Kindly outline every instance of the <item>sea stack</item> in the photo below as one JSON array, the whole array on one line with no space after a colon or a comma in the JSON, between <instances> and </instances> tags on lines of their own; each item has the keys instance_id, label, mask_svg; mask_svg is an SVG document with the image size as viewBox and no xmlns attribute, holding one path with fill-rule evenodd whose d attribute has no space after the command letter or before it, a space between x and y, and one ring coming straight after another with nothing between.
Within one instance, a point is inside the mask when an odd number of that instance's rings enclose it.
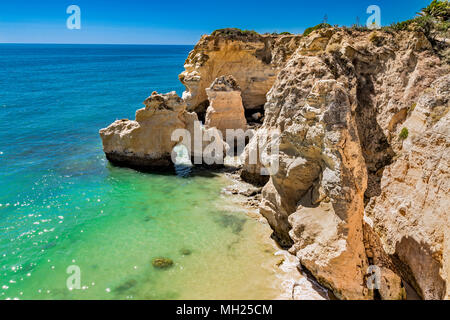
<instances>
[{"instance_id":1,"label":"sea stack","mask_svg":"<svg viewBox=\"0 0 450 320\"><path fill-rule=\"evenodd\" d=\"M212 166L221 166L229 147L223 140L219 132L215 127L206 129L201 126L196 113L186 112L186 103L174 92L163 94L154 93L144 101L145 108L136 111L136 120L132 121L127 119L116 121L108 127L100 130L104 151L108 160L114 164L139 169L154 171L173 169L177 156L174 148L179 145L183 145L187 151L187 157L191 158L192 164Z\"/></svg>"},{"instance_id":2,"label":"sea stack","mask_svg":"<svg viewBox=\"0 0 450 320\"><path fill-rule=\"evenodd\" d=\"M172 133L177 129L191 129L198 119L196 114L187 112L185 102L174 92L166 94L159 94L154 91L151 96L144 101L145 108L136 111L136 121L124 119L116 121L107 128L100 130L100 135L102 139L104 151L108 160L115 164L138 168L152 168L161 169L173 167L171 156L174 147L177 145L178 141L171 141Z\"/></svg>"},{"instance_id":3,"label":"sea stack","mask_svg":"<svg viewBox=\"0 0 450 320\"><path fill-rule=\"evenodd\" d=\"M244 131L248 128L241 96L241 90L233 76L222 76L217 78L206 91L210 104L207 110L205 124L206 129L216 127L222 134L225 140L227 129L239 130L239 129Z\"/></svg>"}]
</instances>

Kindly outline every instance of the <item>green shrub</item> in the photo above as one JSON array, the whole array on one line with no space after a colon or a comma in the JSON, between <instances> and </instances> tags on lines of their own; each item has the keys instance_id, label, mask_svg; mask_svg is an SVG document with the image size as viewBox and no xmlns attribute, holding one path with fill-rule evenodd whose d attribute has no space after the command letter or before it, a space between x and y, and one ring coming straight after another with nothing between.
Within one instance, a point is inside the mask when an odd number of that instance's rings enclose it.
<instances>
[{"instance_id":1,"label":"green shrub","mask_svg":"<svg viewBox=\"0 0 450 320\"><path fill-rule=\"evenodd\" d=\"M445 21L441 22L436 25L436 29L441 32L448 32L450 28L450 21Z\"/></svg>"},{"instance_id":2,"label":"green shrub","mask_svg":"<svg viewBox=\"0 0 450 320\"><path fill-rule=\"evenodd\" d=\"M414 19L415 27L415 31L420 31L424 33L425 35L429 35L430 33L433 29L435 24L433 18L429 16L425 16L421 17L418 17Z\"/></svg>"},{"instance_id":3,"label":"green shrub","mask_svg":"<svg viewBox=\"0 0 450 320\"><path fill-rule=\"evenodd\" d=\"M258 32L257 32L253 30L244 30L242 31L244 34L251 35L258 35Z\"/></svg>"},{"instance_id":4,"label":"green shrub","mask_svg":"<svg viewBox=\"0 0 450 320\"><path fill-rule=\"evenodd\" d=\"M373 31L365 25L363 25L354 24L349 28L351 29L349 30L362 32Z\"/></svg>"},{"instance_id":5,"label":"green shrub","mask_svg":"<svg viewBox=\"0 0 450 320\"><path fill-rule=\"evenodd\" d=\"M218 36L218 35L234 37L245 36L250 36L259 35L256 31L252 30L242 30L238 28L226 28L224 29L220 29L213 31L212 35L214 36Z\"/></svg>"},{"instance_id":6,"label":"green shrub","mask_svg":"<svg viewBox=\"0 0 450 320\"><path fill-rule=\"evenodd\" d=\"M395 30L400 31L409 30L420 31L428 35L431 31L435 25L432 17L428 16L422 16L420 17L416 17L416 18L397 23L394 23L394 24L390 26Z\"/></svg>"},{"instance_id":7,"label":"green shrub","mask_svg":"<svg viewBox=\"0 0 450 320\"><path fill-rule=\"evenodd\" d=\"M326 23L322 23L313 27L311 27L305 30L306 31L302 34L305 36L307 36L313 32L320 29L326 28L330 28L332 26Z\"/></svg>"},{"instance_id":8,"label":"green shrub","mask_svg":"<svg viewBox=\"0 0 450 320\"><path fill-rule=\"evenodd\" d=\"M419 13L419 15L424 16L429 16L433 17L442 21L446 21L450 19L450 2L447 0L433 0L430 4Z\"/></svg>"},{"instance_id":9,"label":"green shrub","mask_svg":"<svg viewBox=\"0 0 450 320\"><path fill-rule=\"evenodd\" d=\"M293 35L289 32L281 32L280 35Z\"/></svg>"},{"instance_id":10,"label":"green shrub","mask_svg":"<svg viewBox=\"0 0 450 320\"><path fill-rule=\"evenodd\" d=\"M410 25L413 21L415 19L412 19L408 20L391 24L391 28L397 31L400 31L407 30Z\"/></svg>"},{"instance_id":11,"label":"green shrub","mask_svg":"<svg viewBox=\"0 0 450 320\"><path fill-rule=\"evenodd\" d=\"M409 134L409 130L407 128L403 128L400 133L399 138L402 140L404 140L408 138Z\"/></svg>"},{"instance_id":12,"label":"green shrub","mask_svg":"<svg viewBox=\"0 0 450 320\"><path fill-rule=\"evenodd\" d=\"M422 32L429 38L433 31L446 32L448 31L450 24L449 20L450 16L450 2L447 0L441 1L437 0L433 0L430 5L423 9L415 18L401 22L395 23L391 25L391 28L397 31L409 30Z\"/></svg>"}]
</instances>

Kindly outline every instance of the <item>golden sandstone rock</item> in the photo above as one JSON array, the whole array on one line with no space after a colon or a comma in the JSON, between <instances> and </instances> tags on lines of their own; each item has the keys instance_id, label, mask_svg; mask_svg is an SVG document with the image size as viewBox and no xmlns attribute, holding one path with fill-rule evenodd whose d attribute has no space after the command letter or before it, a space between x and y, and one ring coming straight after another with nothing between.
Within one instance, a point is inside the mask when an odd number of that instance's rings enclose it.
<instances>
[{"instance_id":1,"label":"golden sandstone rock","mask_svg":"<svg viewBox=\"0 0 450 320\"><path fill-rule=\"evenodd\" d=\"M237 30L230 32L226 30L219 30L211 35L206 35L202 37L188 57L185 64L185 70L180 76L181 82L187 87L183 96L190 111L205 112L208 102L206 90L217 77L228 75L232 75L241 89L243 104L246 109L256 108L266 103L266 95L274 83L280 66L296 50L296 42L300 40L300 36L278 36L253 34L245 34Z\"/></svg>"},{"instance_id":2,"label":"golden sandstone rock","mask_svg":"<svg viewBox=\"0 0 450 320\"><path fill-rule=\"evenodd\" d=\"M244 108L242 102L241 91L235 80L232 76L223 76L216 79L206 91L210 105L207 110L206 116L205 127L208 128L216 127L222 134L226 141L226 130L229 129L246 131L247 125Z\"/></svg>"},{"instance_id":3,"label":"golden sandstone rock","mask_svg":"<svg viewBox=\"0 0 450 320\"><path fill-rule=\"evenodd\" d=\"M173 148L177 145L177 141L171 141L171 137L174 130L179 129L185 129L193 125L193 122L197 120L197 114L186 112L186 105L184 101L173 92L165 95L157 94L155 91L144 103L146 107L136 111L136 121L126 120L120 120L115 122L105 129L100 130L100 135L103 142L104 151L107 157L111 162L132 167L165 168L172 166L171 155Z\"/></svg>"},{"instance_id":4,"label":"golden sandstone rock","mask_svg":"<svg viewBox=\"0 0 450 320\"><path fill-rule=\"evenodd\" d=\"M450 216L448 210L450 206L450 154L448 150L450 143L450 118L448 112L450 108L450 75L435 80L428 91L418 99L414 110L400 127L409 129L408 139L403 141L396 160L384 170L381 182L381 192L379 196L372 198L366 208L366 216L372 220L374 229L380 237L384 249L388 254L393 255L409 269L399 268L400 273L424 299L438 299L449 298L448 282L450 278L449 244ZM432 117L436 111L440 116Z\"/></svg>"},{"instance_id":5,"label":"golden sandstone rock","mask_svg":"<svg viewBox=\"0 0 450 320\"><path fill-rule=\"evenodd\" d=\"M217 128L210 128L206 129L201 126L196 113L187 112L185 102L174 92L166 94L160 94L153 92L151 96L144 101L146 107L136 111L136 121L126 120L118 120L106 128L100 130L104 151L109 161L116 164L135 168L164 170L173 168L175 155L174 147L183 144L187 150L187 157L196 164L216 165L221 160L228 150L228 146L223 140Z\"/></svg>"}]
</instances>

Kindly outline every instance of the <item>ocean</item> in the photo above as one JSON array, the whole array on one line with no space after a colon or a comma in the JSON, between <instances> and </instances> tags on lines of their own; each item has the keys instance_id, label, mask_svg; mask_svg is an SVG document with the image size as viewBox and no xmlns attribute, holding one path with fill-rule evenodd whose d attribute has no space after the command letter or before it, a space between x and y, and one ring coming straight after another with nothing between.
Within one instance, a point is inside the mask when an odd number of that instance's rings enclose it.
<instances>
[{"instance_id":1,"label":"ocean","mask_svg":"<svg viewBox=\"0 0 450 320\"><path fill-rule=\"evenodd\" d=\"M175 175L149 174L112 166L106 161L98 131L118 119L126 118L133 119L136 110L143 107L142 102L153 90L164 93L175 90L180 96L184 88L177 77L192 46L48 45L20 45L0 44L0 299L275 299L281 290L277 280L275 246L271 240L269 226L246 214L246 210L230 203L228 196L221 191L229 182L225 177L212 173L184 177ZM150 262L157 257L171 258L175 264L166 270L155 269Z\"/></svg>"}]
</instances>

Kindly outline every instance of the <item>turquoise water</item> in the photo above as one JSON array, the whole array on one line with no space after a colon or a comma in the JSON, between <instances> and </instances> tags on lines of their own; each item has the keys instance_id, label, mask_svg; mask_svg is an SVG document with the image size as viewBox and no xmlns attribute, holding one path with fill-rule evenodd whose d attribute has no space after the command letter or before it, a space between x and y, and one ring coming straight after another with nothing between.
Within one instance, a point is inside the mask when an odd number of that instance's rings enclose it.
<instances>
[{"instance_id":1,"label":"turquoise water","mask_svg":"<svg viewBox=\"0 0 450 320\"><path fill-rule=\"evenodd\" d=\"M180 94L184 89L177 79L188 53L193 48L186 46L128 46L0 45L0 299L271 299L277 295L273 253L276 249L268 239L270 232L266 226L246 215L245 210L229 205L229 199L220 192L228 182L224 177L203 172L188 177L148 174L111 166L105 159L98 130L121 118L132 118L144 99L153 91L164 92L175 90ZM81 272L81 289L68 290L66 283L69 266L77 266ZM157 270L150 264L153 258L167 257L175 262L168 270Z\"/></svg>"}]
</instances>

